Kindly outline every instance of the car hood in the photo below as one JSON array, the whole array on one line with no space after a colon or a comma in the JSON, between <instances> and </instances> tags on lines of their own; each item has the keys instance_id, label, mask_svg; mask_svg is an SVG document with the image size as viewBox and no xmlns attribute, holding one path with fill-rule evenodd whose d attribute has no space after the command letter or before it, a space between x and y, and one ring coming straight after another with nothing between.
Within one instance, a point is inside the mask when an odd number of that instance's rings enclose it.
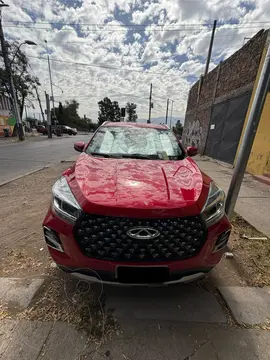
<instances>
[{"instance_id":1,"label":"car hood","mask_svg":"<svg viewBox=\"0 0 270 360\"><path fill-rule=\"evenodd\" d=\"M104 207L114 209L120 208L124 209L151 210L157 209L165 211L169 209L178 209L181 213L181 209L185 209L185 213L199 213L207 195L202 196L204 184L202 173L194 161L190 157L180 161L167 161L132 159L118 159L94 157L83 153L79 157L71 173L67 176L71 189L84 210L91 211L100 212L100 207ZM203 199L200 203L201 196Z\"/></svg>"}]
</instances>

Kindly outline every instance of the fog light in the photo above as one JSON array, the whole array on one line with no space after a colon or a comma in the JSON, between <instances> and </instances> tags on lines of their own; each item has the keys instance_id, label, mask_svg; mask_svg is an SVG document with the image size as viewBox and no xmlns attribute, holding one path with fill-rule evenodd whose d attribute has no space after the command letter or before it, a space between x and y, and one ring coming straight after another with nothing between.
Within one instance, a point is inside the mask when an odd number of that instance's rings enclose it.
<instances>
[{"instance_id":1,"label":"fog light","mask_svg":"<svg viewBox=\"0 0 270 360\"><path fill-rule=\"evenodd\" d=\"M221 250L225 248L228 242L230 235L231 231L229 230L220 235L216 242L213 252L216 252Z\"/></svg>"},{"instance_id":2,"label":"fog light","mask_svg":"<svg viewBox=\"0 0 270 360\"><path fill-rule=\"evenodd\" d=\"M51 229L47 228L49 227L44 226L43 228L45 240L48 246L52 248L61 252L64 252L61 241L57 233Z\"/></svg>"}]
</instances>

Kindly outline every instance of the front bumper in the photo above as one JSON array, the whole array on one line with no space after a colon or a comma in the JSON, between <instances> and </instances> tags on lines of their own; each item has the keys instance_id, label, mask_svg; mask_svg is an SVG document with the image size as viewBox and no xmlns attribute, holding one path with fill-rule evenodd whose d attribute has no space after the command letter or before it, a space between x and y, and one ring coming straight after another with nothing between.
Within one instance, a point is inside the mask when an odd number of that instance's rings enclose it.
<instances>
[{"instance_id":1,"label":"front bumper","mask_svg":"<svg viewBox=\"0 0 270 360\"><path fill-rule=\"evenodd\" d=\"M131 282L127 283L119 282L118 283L116 279L111 281L109 280L102 280L102 278L98 276L93 276L84 274L80 272L72 271L71 272L72 276L73 276L79 279L85 280L90 282L106 284L110 285L123 286L141 286L150 285L150 283L141 282ZM188 283L202 278L205 276L206 272L199 272L189 275L185 275L183 274L179 276L179 279L175 280L168 281L162 282L151 282L151 285L155 286L156 285L170 285L180 283ZM62 268L63 271L67 270Z\"/></svg>"},{"instance_id":2,"label":"front bumper","mask_svg":"<svg viewBox=\"0 0 270 360\"><path fill-rule=\"evenodd\" d=\"M147 281L132 277L129 282L123 282L118 280L118 267L148 268L158 268L165 267L168 271L166 277L161 280L158 277L150 281L149 284L171 284L181 282L188 282L202 277L214 267L221 259L224 250L224 246L217 250L216 245L221 236L232 229L226 215L219 222L208 229L207 238L200 252L191 258L182 260L156 262L152 261L142 263L127 262L107 261L88 257L82 253L73 234L73 226L65 222L59 218L49 209L43 225L49 229L52 229L58 235L60 243L60 251L49 245L48 248L53 259L61 270L69 272L78 277L85 278L91 281L120 285L146 285Z\"/></svg>"}]
</instances>

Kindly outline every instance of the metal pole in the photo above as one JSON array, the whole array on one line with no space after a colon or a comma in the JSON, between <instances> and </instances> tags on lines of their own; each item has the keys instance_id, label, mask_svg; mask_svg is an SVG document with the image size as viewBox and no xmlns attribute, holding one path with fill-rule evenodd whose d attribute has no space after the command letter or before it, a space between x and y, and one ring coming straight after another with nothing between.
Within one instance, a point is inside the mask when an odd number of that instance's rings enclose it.
<instances>
[{"instance_id":1,"label":"metal pole","mask_svg":"<svg viewBox=\"0 0 270 360\"><path fill-rule=\"evenodd\" d=\"M48 134L48 138L52 138L52 130L51 119L50 102L49 94L45 93L46 100L47 116L47 120Z\"/></svg>"},{"instance_id":2,"label":"metal pole","mask_svg":"<svg viewBox=\"0 0 270 360\"><path fill-rule=\"evenodd\" d=\"M167 126L168 120L168 115L169 105L170 99L167 99L167 103L166 114L166 119L165 123Z\"/></svg>"},{"instance_id":3,"label":"metal pole","mask_svg":"<svg viewBox=\"0 0 270 360\"><path fill-rule=\"evenodd\" d=\"M50 60L49 55L47 55L48 63L49 74L50 80L51 91L52 99L53 106L54 116L56 116L55 108L54 97L53 90L52 77L50 64Z\"/></svg>"},{"instance_id":4,"label":"metal pole","mask_svg":"<svg viewBox=\"0 0 270 360\"><path fill-rule=\"evenodd\" d=\"M215 33L217 22L217 20L215 20L213 24L212 34L211 37L208 53L206 64L204 76L206 76L208 72L209 68L209 66L211 58L212 50L214 39Z\"/></svg>"},{"instance_id":5,"label":"metal pole","mask_svg":"<svg viewBox=\"0 0 270 360\"><path fill-rule=\"evenodd\" d=\"M242 142L237 159L234 171L228 192L226 204L226 212L229 217L231 217L234 210L235 206L242 182L254 140L266 98L268 91L270 83L270 47L269 45L262 70L255 94L250 113L248 119L245 131Z\"/></svg>"},{"instance_id":6,"label":"metal pole","mask_svg":"<svg viewBox=\"0 0 270 360\"><path fill-rule=\"evenodd\" d=\"M48 53L48 44L47 40L45 40L47 52L47 56L48 66L50 81L51 92L53 107L54 117L56 118L55 104L54 101L53 87L52 78L50 62L49 54Z\"/></svg>"},{"instance_id":7,"label":"metal pole","mask_svg":"<svg viewBox=\"0 0 270 360\"><path fill-rule=\"evenodd\" d=\"M0 7L0 38L2 50L4 61L5 66L8 77L8 79L11 95L13 105L13 109L15 117L18 130L18 136L21 141L25 140L25 136L23 127L21 119L19 107L17 101L17 97L15 88L11 71L10 63L8 57L4 36L2 25L2 12Z\"/></svg>"},{"instance_id":8,"label":"metal pole","mask_svg":"<svg viewBox=\"0 0 270 360\"><path fill-rule=\"evenodd\" d=\"M170 124L170 129L172 125L172 121L173 109L173 105L174 101L172 100L170 101L172 102L171 111Z\"/></svg>"},{"instance_id":9,"label":"metal pole","mask_svg":"<svg viewBox=\"0 0 270 360\"><path fill-rule=\"evenodd\" d=\"M147 122L147 123L151 123L151 117L152 101L152 84L151 82L150 89L149 104L149 118Z\"/></svg>"},{"instance_id":10,"label":"metal pole","mask_svg":"<svg viewBox=\"0 0 270 360\"><path fill-rule=\"evenodd\" d=\"M35 87L36 93L40 108L42 116L43 123L44 121L45 123L45 118L42 106L39 95L37 88L38 87Z\"/></svg>"}]
</instances>

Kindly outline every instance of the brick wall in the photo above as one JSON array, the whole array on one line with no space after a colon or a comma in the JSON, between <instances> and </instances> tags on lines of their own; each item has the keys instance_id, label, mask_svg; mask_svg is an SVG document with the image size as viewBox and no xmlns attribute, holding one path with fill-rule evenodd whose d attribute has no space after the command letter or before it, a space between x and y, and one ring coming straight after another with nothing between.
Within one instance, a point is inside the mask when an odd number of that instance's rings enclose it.
<instances>
[{"instance_id":1,"label":"brick wall","mask_svg":"<svg viewBox=\"0 0 270 360\"><path fill-rule=\"evenodd\" d=\"M204 151L211 115L211 111L212 105L217 104L233 97L241 95L248 91L252 91L256 77L261 57L267 36L267 31L261 30L239 50L226 60L221 63L203 78L193 85L190 91L188 101L185 119L183 138L183 142L186 146L190 145L194 145L199 148L200 154Z\"/></svg>"}]
</instances>

